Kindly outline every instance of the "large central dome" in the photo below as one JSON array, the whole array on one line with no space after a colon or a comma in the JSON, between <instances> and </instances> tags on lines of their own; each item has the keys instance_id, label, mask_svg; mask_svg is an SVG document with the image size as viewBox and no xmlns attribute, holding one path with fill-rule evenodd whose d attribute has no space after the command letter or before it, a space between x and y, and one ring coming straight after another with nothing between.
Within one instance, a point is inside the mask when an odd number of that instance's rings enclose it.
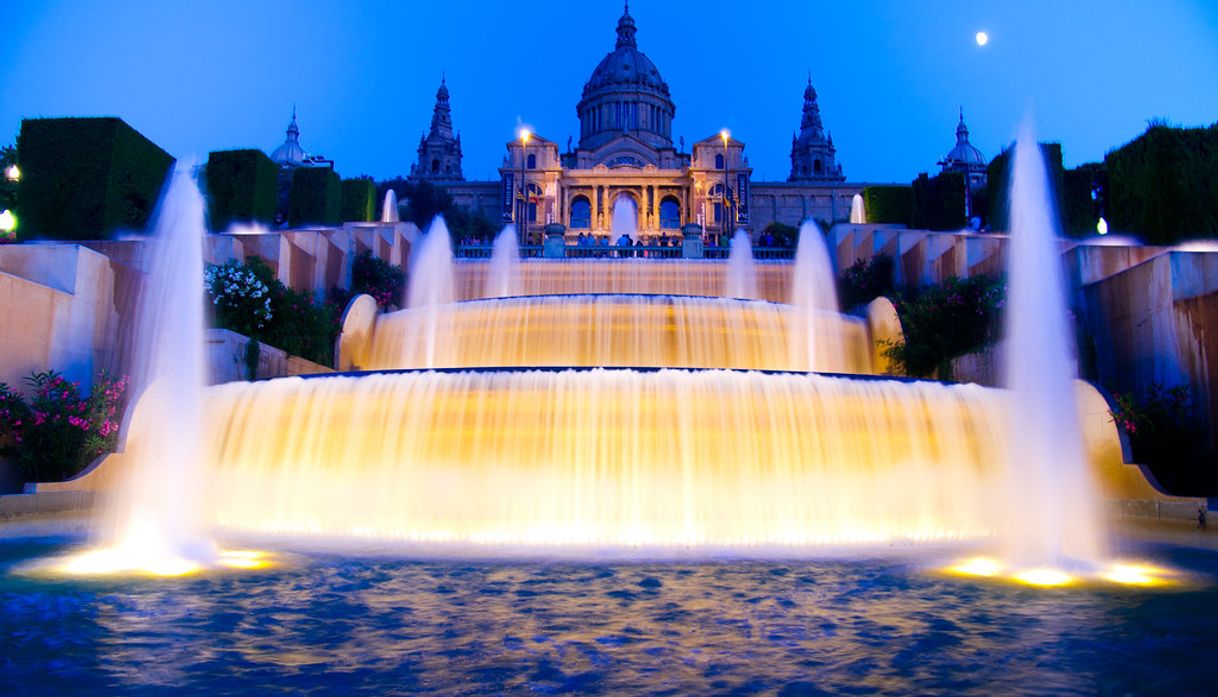
<instances>
[{"instance_id":1,"label":"large central dome","mask_svg":"<svg viewBox=\"0 0 1218 697\"><path fill-rule=\"evenodd\" d=\"M650 59L638 49L635 37L636 25L627 8L618 23L615 49L598 64L584 88L577 110L581 125L580 148L594 149L626 132L657 148L671 148L671 121L675 113L675 106L669 96L669 88Z\"/></svg>"}]
</instances>

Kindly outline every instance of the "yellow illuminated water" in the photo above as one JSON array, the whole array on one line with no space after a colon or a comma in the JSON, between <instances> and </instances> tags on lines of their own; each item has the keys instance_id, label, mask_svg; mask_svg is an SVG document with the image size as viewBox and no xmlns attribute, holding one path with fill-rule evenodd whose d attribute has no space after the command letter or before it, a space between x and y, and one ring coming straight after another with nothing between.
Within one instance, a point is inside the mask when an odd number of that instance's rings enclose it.
<instances>
[{"instance_id":1,"label":"yellow illuminated water","mask_svg":"<svg viewBox=\"0 0 1218 697\"><path fill-rule=\"evenodd\" d=\"M727 262L715 260L585 259L581 260L522 260L519 269L519 291L521 295L551 295L625 293L720 297L726 296L727 280ZM793 268L788 262L756 262L755 267L758 298L776 302L785 302L789 300ZM487 282L491 264L480 261L467 261L454 264L456 299L461 300L485 298L496 294Z\"/></svg>"},{"instance_id":2,"label":"yellow illuminated water","mask_svg":"<svg viewBox=\"0 0 1218 697\"><path fill-rule=\"evenodd\" d=\"M1004 484L1002 464L993 455L1003 452L1004 393L976 386L716 371L595 371L411 373L228 384L209 390L208 433L217 449L207 457L207 474L218 494L209 506L215 524L238 529L481 543L655 545L800 545L967 538L990 534L997 523L995 502Z\"/></svg>"},{"instance_id":3,"label":"yellow illuminated water","mask_svg":"<svg viewBox=\"0 0 1218 697\"><path fill-rule=\"evenodd\" d=\"M783 304L715 298L625 295L545 296L454 303L438 313L427 308L403 310L378 317L371 344L361 368L372 370L407 368L586 366L720 368L870 373L872 353L864 322L832 312L809 311Z\"/></svg>"}]
</instances>

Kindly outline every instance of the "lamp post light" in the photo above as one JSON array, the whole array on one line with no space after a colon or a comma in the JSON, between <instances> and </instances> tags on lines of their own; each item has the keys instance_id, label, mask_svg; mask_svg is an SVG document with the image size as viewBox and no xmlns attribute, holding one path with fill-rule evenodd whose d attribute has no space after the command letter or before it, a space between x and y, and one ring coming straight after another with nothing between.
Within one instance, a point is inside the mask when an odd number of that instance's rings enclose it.
<instances>
[{"instance_id":1,"label":"lamp post light","mask_svg":"<svg viewBox=\"0 0 1218 697\"><path fill-rule=\"evenodd\" d=\"M3 171L7 180L11 182L19 182L21 177L21 172L17 164L12 164Z\"/></svg>"},{"instance_id":2,"label":"lamp post light","mask_svg":"<svg viewBox=\"0 0 1218 697\"><path fill-rule=\"evenodd\" d=\"M533 133L527 128L520 129L520 137L522 145L521 164L521 190L522 194L521 199L519 228L522 240L520 244L528 244L529 240L528 215L528 193L526 175L527 145Z\"/></svg>"},{"instance_id":3,"label":"lamp post light","mask_svg":"<svg viewBox=\"0 0 1218 697\"><path fill-rule=\"evenodd\" d=\"M723 198L723 211L720 237L727 237L729 233L728 229L730 213L729 174L728 145L730 138L730 131L726 128L721 130L720 135L723 145L724 175Z\"/></svg>"}]
</instances>

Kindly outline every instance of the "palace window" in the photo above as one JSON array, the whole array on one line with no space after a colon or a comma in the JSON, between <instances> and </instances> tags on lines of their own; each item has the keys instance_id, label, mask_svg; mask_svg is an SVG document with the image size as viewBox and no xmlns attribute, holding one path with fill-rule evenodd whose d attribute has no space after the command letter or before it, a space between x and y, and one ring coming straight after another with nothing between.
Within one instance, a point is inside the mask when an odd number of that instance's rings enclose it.
<instances>
[{"instance_id":1,"label":"palace window","mask_svg":"<svg viewBox=\"0 0 1218 697\"><path fill-rule=\"evenodd\" d=\"M679 203L675 197L669 196L662 199L660 205L660 225L661 229L669 229L674 230L680 228L680 208Z\"/></svg>"},{"instance_id":2,"label":"palace window","mask_svg":"<svg viewBox=\"0 0 1218 697\"><path fill-rule=\"evenodd\" d=\"M527 157L526 164L526 168L531 170L536 169L536 155L531 153Z\"/></svg>"},{"instance_id":3,"label":"palace window","mask_svg":"<svg viewBox=\"0 0 1218 697\"><path fill-rule=\"evenodd\" d=\"M437 159L433 159L431 162L431 173L438 173L440 166L440 161Z\"/></svg>"},{"instance_id":4,"label":"palace window","mask_svg":"<svg viewBox=\"0 0 1218 697\"><path fill-rule=\"evenodd\" d=\"M715 168L720 170L724 169L725 163L723 155L721 153L715 155Z\"/></svg>"},{"instance_id":5,"label":"palace window","mask_svg":"<svg viewBox=\"0 0 1218 697\"><path fill-rule=\"evenodd\" d=\"M572 229L587 229L591 227L591 207L589 199L581 195L575 197L572 201L570 211L569 224Z\"/></svg>"}]
</instances>

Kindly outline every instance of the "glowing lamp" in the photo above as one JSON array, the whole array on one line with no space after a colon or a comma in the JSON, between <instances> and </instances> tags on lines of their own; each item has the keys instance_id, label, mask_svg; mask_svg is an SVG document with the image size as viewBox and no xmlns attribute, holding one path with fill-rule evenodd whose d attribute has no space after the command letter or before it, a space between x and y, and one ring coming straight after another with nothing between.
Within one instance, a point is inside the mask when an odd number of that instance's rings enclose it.
<instances>
[{"instance_id":1,"label":"glowing lamp","mask_svg":"<svg viewBox=\"0 0 1218 697\"><path fill-rule=\"evenodd\" d=\"M12 164L5 169L5 176L9 181L16 182L20 180L21 176L21 172L19 168L16 164Z\"/></svg>"},{"instance_id":2,"label":"glowing lamp","mask_svg":"<svg viewBox=\"0 0 1218 697\"><path fill-rule=\"evenodd\" d=\"M719 134L726 148L726 146L730 137L730 131L727 129L722 129Z\"/></svg>"},{"instance_id":3,"label":"glowing lamp","mask_svg":"<svg viewBox=\"0 0 1218 697\"><path fill-rule=\"evenodd\" d=\"M526 128L522 128L520 131L520 138L523 144L527 146L528 142L531 138L532 134L530 130Z\"/></svg>"},{"instance_id":4,"label":"glowing lamp","mask_svg":"<svg viewBox=\"0 0 1218 697\"><path fill-rule=\"evenodd\" d=\"M1096 228L1099 235L1105 235L1108 233L1109 229L1108 225L1105 219L1102 217L1098 220Z\"/></svg>"},{"instance_id":5,"label":"glowing lamp","mask_svg":"<svg viewBox=\"0 0 1218 697\"><path fill-rule=\"evenodd\" d=\"M12 211L5 209L0 214L0 232L11 233L17 228L17 217Z\"/></svg>"}]
</instances>

